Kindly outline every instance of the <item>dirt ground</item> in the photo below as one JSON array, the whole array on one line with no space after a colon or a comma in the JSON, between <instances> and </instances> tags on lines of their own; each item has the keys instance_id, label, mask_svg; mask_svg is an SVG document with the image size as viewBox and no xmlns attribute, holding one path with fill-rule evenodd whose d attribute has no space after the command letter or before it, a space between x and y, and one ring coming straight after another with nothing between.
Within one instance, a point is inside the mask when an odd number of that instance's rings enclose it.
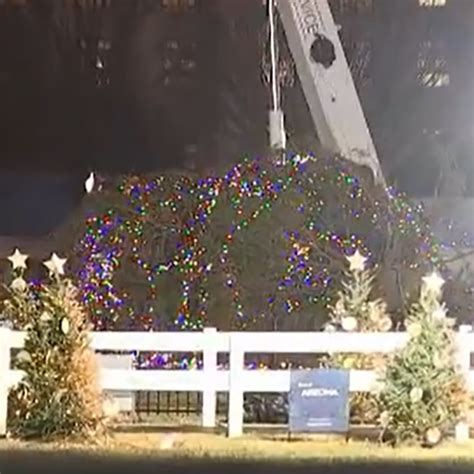
<instances>
[{"instance_id":1,"label":"dirt ground","mask_svg":"<svg viewBox=\"0 0 474 474\"><path fill-rule=\"evenodd\" d=\"M93 455L61 452L51 453L28 451L11 451L0 453L0 468L2 474L27 474L43 472L50 474L77 474L81 473L94 474L123 474L127 473L140 474L223 474L240 473L265 474L285 474L289 473L308 474L313 473L336 474L393 474L397 473L416 474L434 473L439 474L472 474L474 466L433 463L405 464L398 462L363 462L349 461L344 463L327 461L318 462L314 460L307 460L303 462L287 461L276 461L200 459L174 459Z\"/></svg>"},{"instance_id":2,"label":"dirt ground","mask_svg":"<svg viewBox=\"0 0 474 474\"><path fill-rule=\"evenodd\" d=\"M177 433L166 431L139 431L124 433L115 433L108 439L92 446L71 443L51 444L5 440L0 442L0 474L27 474L44 472L50 474L101 473L172 474L176 473L203 474L229 474L233 472L249 474L317 473L332 474L381 474L404 473L474 474L474 442L464 445L445 444L435 449L404 448L396 449L380 446L372 442L349 442L339 439L299 439L291 441L281 436L246 435L242 438L230 440L218 433Z\"/></svg>"}]
</instances>

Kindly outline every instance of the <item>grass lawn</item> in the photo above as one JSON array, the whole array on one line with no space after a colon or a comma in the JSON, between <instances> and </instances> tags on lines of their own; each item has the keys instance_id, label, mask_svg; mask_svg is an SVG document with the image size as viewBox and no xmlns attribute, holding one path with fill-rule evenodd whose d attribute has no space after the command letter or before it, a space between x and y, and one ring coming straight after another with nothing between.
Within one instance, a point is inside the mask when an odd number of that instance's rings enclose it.
<instances>
[{"instance_id":1,"label":"grass lawn","mask_svg":"<svg viewBox=\"0 0 474 474\"><path fill-rule=\"evenodd\" d=\"M132 433L117 433L107 441L91 446L87 446L70 443L29 443L7 440L0 442L0 473L5 474L22 474L36 472L45 472L52 474L211 474L342 474L474 474L474 441L461 447L447 444L432 450L409 448L392 449L367 442L317 439L294 441L254 434L250 434L238 439L228 439L219 434L181 433L176 435L143 431ZM176 436L173 449L161 450L163 440L169 440L171 436Z\"/></svg>"},{"instance_id":2,"label":"grass lawn","mask_svg":"<svg viewBox=\"0 0 474 474\"><path fill-rule=\"evenodd\" d=\"M447 444L436 449L424 450L417 448L403 448L395 449L388 447L382 447L371 442L349 441L334 439L320 439L314 438L287 441L286 437L249 435L239 439L227 439L224 435L206 434L186 434L181 436L177 435L175 453L179 455L190 456L243 459L257 459L280 460L286 459L303 460L342 460L346 459L350 461L358 460L362 461L373 460L421 460L453 460L474 462L474 442L463 446L457 446L453 444ZM164 437L154 433L147 434L127 433L121 433L113 440L112 449L122 451L129 450L133 452L159 452L160 441Z\"/></svg>"},{"instance_id":3,"label":"grass lawn","mask_svg":"<svg viewBox=\"0 0 474 474\"><path fill-rule=\"evenodd\" d=\"M350 441L334 438L311 438L288 441L284 435L249 434L237 439L228 439L223 434L203 433L189 433L144 432L114 433L109 439L93 445L83 445L75 443L43 443L8 440L0 442L0 453L5 450L71 452L98 454L108 456L132 456L166 458L178 458L188 459L192 458L242 460L293 461L320 461L325 463L344 462L389 462L402 463L435 462L462 464L474 463L474 440L464 445L446 443L434 449L422 449L413 447L395 448L380 446L374 442ZM173 439L173 448L164 450L164 443Z\"/></svg>"}]
</instances>

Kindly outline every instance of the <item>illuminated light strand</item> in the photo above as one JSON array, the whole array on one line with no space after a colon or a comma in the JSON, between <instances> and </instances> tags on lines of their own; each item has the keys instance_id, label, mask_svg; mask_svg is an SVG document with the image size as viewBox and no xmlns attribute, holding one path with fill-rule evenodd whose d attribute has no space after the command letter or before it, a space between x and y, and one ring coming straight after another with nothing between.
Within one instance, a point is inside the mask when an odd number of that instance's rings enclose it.
<instances>
[{"instance_id":1,"label":"illuminated light strand","mask_svg":"<svg viewBox=\"0 0 474 474\"><path fill-rule=\"evenodd\" d=\"M370 242L355 234L345 236L324 227L318 216L327 209L328 196L320 192L324 187L337 186L352 202L343 202L343 207L356 221L365 216L369 205L372 210L371 221L377 225L384 211L381 202L369 202L358 180L341 168L309 177L305 175L308 164L293 159L277 169L265 169L260 160L248 161L235 166L223 178L215 177L193 182L186 178L178 178L171 190L165 188L166 180L162 177L151 180L131 178L120 184L119 189L133 215L127 218L112 210L99 217L88 219L87 229L81 243L82 269L79 276L84 300L90 309L97 327L109 327L119 311L128 315L130 328L156 329L156 316L151 311L140 315L130 304L130 295L114 287L114 275L120 268L124 258L130 258L143 273L148 289L148 297L154 301L164 296L157 293L157 285L163 276L172 273L179 276L182 288L180 302L174 321L175 328L190 330L201 329L206 320L210 295L206 285L214 272L221 272L225 276L238 326L244 328L253 323L255 317L242 303L242 292L232 250L237 234L250 228L266 212L272 212L274 203L288 190L297 191L302 195L296 211L305 216L305 227L313 241L327 244L337 252L350 253L357 247L369 254ZM295 285L298 280L305 286L319 290L311 297L327 306L331 302L326 290L332 286L333 278L327 266L310 264L304 253L299 255L296 248L291 247L285 271L277 281ZM397 218L392 224L403 234L412 232L419 237L420 243L417 253L431 261L436 261L439 247L421 218L421 209L410 204L401 194L389 188L390 203ZM175 254L165 262L153 263L142 253L147 223L162 213L166 213L174 233L179 236ZM233 213L232 224L223 238L216 261L209 261L206 246L203 242L215 211L223 196ZM197 208L182 226L179 222L179 214L184 203L193 198ZM290 295L284 303L287 314L294 312L302 302ZM275 303L276 296L285 290L277 288L267 297L269 306ZM312 190L305 184L307 179L315 182ZM299 236L294 243L305 245Z\"/></svg>"}]
</instances>

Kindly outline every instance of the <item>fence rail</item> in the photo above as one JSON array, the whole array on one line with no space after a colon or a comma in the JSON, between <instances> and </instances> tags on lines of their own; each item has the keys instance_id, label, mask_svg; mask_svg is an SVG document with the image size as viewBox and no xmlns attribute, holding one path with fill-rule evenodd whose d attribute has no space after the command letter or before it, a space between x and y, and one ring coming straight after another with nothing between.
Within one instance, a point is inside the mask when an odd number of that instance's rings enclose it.
<instances>
[{"instance_id":1,"label":"fence rail","mask_svg":"<svg viewBox=\"0 0 474 474\"><path fill-rule=\"evenodd\" d=\"M234 437L243 434L244 392L288 392L290 388L290 370L248 370L244 368L245 354L277 354L370 353L388 353L403 347L408 339L407 333L366 333L276 332L263 333L241 332L218 332L209 327L202 332L187 333L133 332L91 332L91 347L96 351L139 352L203 352L203 368L190 370L146 370L100 369L100 383L103 390L202 392L202 427L214 427L216 423L216 406L217 392L229 392L228 415L228 435ZM7 328L0 328L0 435L6 435L7 404L8 390L22 379L22 372L11 369L11 350L24 347L25 333L13 331ZM470 391L474 393L474 372L471 368L470 360L474 347L474 334L469 327L462 327L457 335L458 362ZM374 371L350 370L350 391L374 391L380 387ZM223 370L217 367L217 353L229 353L229 370ZM469 437L469 428L466 423L460 423L456 428L456 439L460 441Z\"/></svg>"}]
</instances>

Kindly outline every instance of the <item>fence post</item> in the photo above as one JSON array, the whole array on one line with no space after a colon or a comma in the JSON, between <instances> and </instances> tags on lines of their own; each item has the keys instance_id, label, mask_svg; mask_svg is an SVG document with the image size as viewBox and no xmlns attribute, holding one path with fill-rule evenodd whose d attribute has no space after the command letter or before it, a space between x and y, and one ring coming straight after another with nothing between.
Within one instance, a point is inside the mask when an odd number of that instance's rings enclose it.
<instances>
[{"instance_id":1,"label":"fence post","mask_svg":"<svg viewBox=\"0 0 474 474\"><path fill-rule=\"evenodd\" d=\"M4 327L0 327L0 437L6 436L7 432L7 422L8 398L10 374L9 375L10 367L10 354L11 350L10 346L11 334L11 329Z\"/></svg>"},{"instance_id":2,"label":"fence post","mask_svg":"<svg viewBox=\"0 0 474 474\"><path fill-rule=\"evenodd\" d=\"M239 333L231 333L230 338L230 353L229 357L230 361L229 374L229 392L228 415L228 427L227 431L228 437L238 437L242 435L243 431L243 413L244 393L243 389L244 363L244 357L245 353L242 340Z\"/></svg>"},{"instance_id":3,"label":"fence post","mask_svg":"<svg viewBox=\"0 0 474 474\"><path fill-rule=\"evenodd\" d=\"M213 337L217 332L215 328L204 328L204 340L205 340L203 352L203 372L205 383L203 390L202 411L202 426L205 428L214 428L216 425L216 388L215 384L217 368L217 352L215 349L213 342Z\"/></svg>"},{"instance_id":4,"label":"fence post","mask_svg":"<svg viewBox=\"0 0 474 474\"><path fill-rule=\"evenodd\" d=\"M472 331L472 326L468 325L461 325L457 336L457 355L458 365L467 382L469 377L470 367L470 347L464 335ZM469 431L469 426L465 418L458 422L455 428L455 441L458 443L463 443L469 441L470 435Z\"/></svg>"}]
</instances>

